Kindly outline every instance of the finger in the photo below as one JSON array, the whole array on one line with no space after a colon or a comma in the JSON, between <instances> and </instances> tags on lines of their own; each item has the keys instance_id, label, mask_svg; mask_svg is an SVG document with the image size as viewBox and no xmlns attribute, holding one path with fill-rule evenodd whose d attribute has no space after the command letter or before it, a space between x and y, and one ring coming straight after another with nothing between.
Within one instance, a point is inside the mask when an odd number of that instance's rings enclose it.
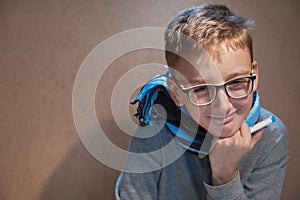
<instances>
[{"instance_id":1,"label":"finger","mask_svg":"<svg viewBox=\"0 0 300 200\"><path fill-rule=\"evenodd\" d=\"M249 126L244 122L243 123L240 129L240 133L243 138L251 140L249 139L251 139L251 135Z\"/></svg>"},{"instance_id":2,"label":"finger","mask_svg":"<svg viewBox=\"0 0 300 200\"><path fill-rule=\"evenodd\" d=\"M258 131L253 134L252 133L251 139L251 143L250 148L252 149L255 145L260 139L262 136L263 131L264 133L265 128L259 130Z\"/></svg>"},{"instance_id":3,"label":"finger","mask_svg":"<svg viewBox=\"0 0 300 200\"><path fill-rule=\"evenodd\" d=\"M214 137L212 141L211 142L210 151L211 151L220 139L219 137Z\"/></svg>"}]
</instances>

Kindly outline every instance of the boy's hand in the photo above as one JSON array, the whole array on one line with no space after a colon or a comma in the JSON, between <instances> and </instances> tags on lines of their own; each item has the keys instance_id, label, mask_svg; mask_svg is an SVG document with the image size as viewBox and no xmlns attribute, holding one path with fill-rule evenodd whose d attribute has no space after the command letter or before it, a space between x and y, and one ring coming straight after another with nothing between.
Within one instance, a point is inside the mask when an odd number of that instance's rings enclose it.
<instances>
[{"instance_id":1,"label":"boy's hand","mask_svg":"<svg viewBox=\"0 0 300 200\"><path fill-rule=\"evenodd\" d=\"M251 150L261 137L262 133L264 129L259 130L255 134L251 135L250 129L246 123L243 123L241 127L232 137L226 138L219 138L218 140L209 154L210 164L211 162L212 176L212 185L216 185L215 186L224 184L230 181L236 177L238 172L238 165L240 161L245 155L245 154Z\"/></svg>"}]
</instances>

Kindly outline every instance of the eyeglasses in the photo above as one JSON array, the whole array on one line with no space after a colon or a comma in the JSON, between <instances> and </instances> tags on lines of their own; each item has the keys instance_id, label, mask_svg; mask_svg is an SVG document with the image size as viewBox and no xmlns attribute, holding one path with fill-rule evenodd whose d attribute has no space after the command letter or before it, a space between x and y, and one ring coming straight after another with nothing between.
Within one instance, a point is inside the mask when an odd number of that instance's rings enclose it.
<instances>
[{"instance_id":1,"label":"eyeglasses","mask_svg":"<svg viewBox=\"0 0 300 200\"><path fill-rule=\"evenodd\" d=\"M222 84L202 84L189 87L185 87L177 82L171 75L170 72L168 77L172 79L181 89L183 92L187 94L191 103L197 106L203 106L211 104L216 98L218 89L221 88L225 88L225 91L228 96L234 99L241 99L249 95L253 90L253 82L256 78L256 74L252 73L248 76L243 76L239 77L229 80Z\"/></svg>"}]
</instances>

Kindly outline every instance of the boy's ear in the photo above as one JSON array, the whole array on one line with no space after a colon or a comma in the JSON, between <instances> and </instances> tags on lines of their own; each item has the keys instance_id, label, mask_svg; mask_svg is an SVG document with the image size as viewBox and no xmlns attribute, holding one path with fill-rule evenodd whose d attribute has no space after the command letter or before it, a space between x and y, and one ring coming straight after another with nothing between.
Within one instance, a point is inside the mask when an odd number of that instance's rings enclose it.
<instances>
[{"instance_id":1,"label":"boy's ear","mask_svg":"<svg viewBox=\"0 0 300 200\"><path fill-rule=\"evenodd\" d=\"M258 69L258 65L257 61L254 60L252 64L253 66L253 70L256 75L256 79L254 81L253 91L256 91L258 88L259 72Z\"/></svg>"},{"instance_id":2,"label":"boy's ear","mask_svg":"<svg viewBox=\"0 0 300 200\"><path fill-rule=\"evenodd\" d=\"M169 91L171 99L172 99L177 106L183 106L184 104L182 102L180 97L178 93L179 93L180 88L177 87L179 86L175 83L174 82L174 81L169 78L167 78L167 84Z\"/></svg>"}]
</instances>

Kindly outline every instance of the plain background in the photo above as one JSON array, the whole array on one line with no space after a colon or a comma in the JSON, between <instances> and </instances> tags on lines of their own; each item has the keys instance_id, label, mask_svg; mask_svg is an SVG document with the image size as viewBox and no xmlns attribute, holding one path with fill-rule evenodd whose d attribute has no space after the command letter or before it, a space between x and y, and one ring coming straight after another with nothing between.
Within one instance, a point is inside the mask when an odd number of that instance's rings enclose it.
<instances>
[{"instance_id":1,"label":"plain background","mask_svg":"<svg viewBox=\"0 0 300 200\"><path fill-rule=\"evenodd\" d=\"M167 23L179 10L208 1L187 0L183 1L176 0L112 0L54 0L50 1L30 0L0 0L0 7L0 163L0 199L6 200L33 199L73 199L114 199L114 185L119 172L104 165L89 154L79 139L72 116L72 91L76 74L85 57L98 44L114 34L134 28L150 26L155 27L164 27ZM300 67L298 62L300 49L299 16L299 0L233 0L231 1L210 1L208 2L225 4L241 15L249 17L257 21L253 32L255 57L260 67L260 93L263 106L271 110L284 121L289 131L290 158L288 164L282 199L289 200L300 199L300 178L299 174L300 158L299 110L300 97L299 92L300 85L299 78ZM163 61L162 52L144 50L123 56L114 62L99 83L96 98L96 107L99 120L105 129L108 137L117 145L126 149L129 137L121 132L115 124L110 111L110 100L111 90L120 76L136 65L146 63Z\"/></svg>"}]
</instances>

